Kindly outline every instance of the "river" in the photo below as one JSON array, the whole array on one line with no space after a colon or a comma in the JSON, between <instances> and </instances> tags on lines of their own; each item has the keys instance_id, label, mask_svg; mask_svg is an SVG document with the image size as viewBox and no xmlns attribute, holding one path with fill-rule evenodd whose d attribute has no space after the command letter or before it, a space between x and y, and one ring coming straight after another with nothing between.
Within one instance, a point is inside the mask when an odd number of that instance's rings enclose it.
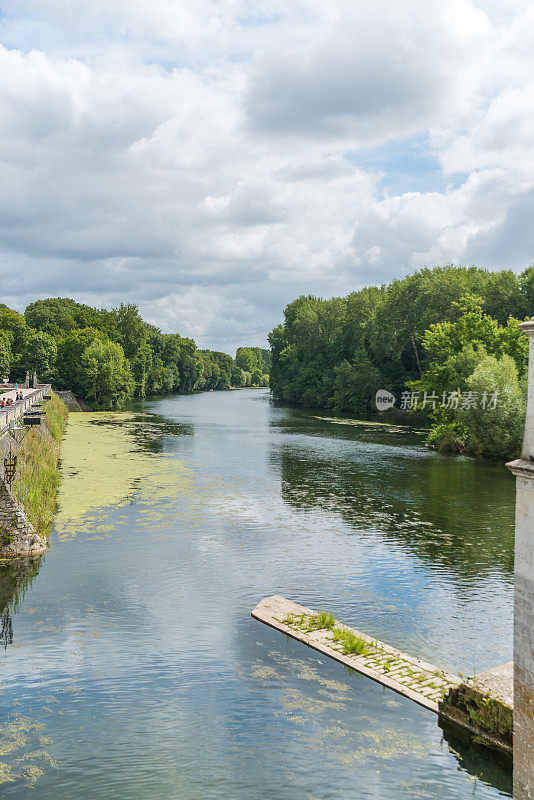
<instances>
[{"instance_id":1,"label":"river","mask_svg":"<svg viewBox=\"0 0 534 800\"><path fill-rule=\"evenodd\" d=\"M274 405L264 389L165 398L138 404L124 414L72 414L63 451L61 506L47 552L38 566L0 566L0 602L3 607L1 692L0 797L51 800L326 800L336 798L384 800L479 800L511 796L510 764L452 731L441 729L434 714L251 619L250 611L263 596L277 593L314 608L325 608L350 625L450 671L470 674L511 660L512 641L514 481L502 464L437 454L424 447L422 433Z\"/></svg>"}]
</instances>

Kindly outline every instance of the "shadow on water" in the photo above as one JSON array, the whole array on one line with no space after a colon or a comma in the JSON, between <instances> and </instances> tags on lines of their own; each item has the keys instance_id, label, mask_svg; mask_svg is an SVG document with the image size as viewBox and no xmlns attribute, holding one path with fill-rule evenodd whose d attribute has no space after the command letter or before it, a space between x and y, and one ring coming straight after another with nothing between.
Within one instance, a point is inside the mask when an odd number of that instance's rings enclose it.
<instances>
[{"instance_id":1,"label":"shadow on water","mask_svg":"<svg viewBox=\"0 0 534 800\"><path fill-rule=\"evenodd\" d=\"M27 591L31 586L40 569L41 558L36 559L17 559L12 561L0 563L0 606L1 624L0 643L6 650L8 645L13 644L13 615L17 613Z\"/></svg>"},{"instance_id":2,"label":"shadow on water","mask_svg":"<svg viewBox=\"0 0 534 800\"><path fill-rule=\"evenodd\" d=\"M442 730L444 739L450 750L456 757L460 767L472 776L493 787L502 793L512 795L513 784L512 769L513 764L511 755L491 748L478 741L467 731L460 727L440 719L439 725Z\"/></svg>"},{"instance_id":3,"label":"shadow on water","mask_svg":"<svg viewBox=\"0 0 534 800\"><path fill-rule=\"evenodd\" d=\"M356 419L345 425L326 421L299 411L273 420L271 428L284 434L271 449L270 463L280 475L282 499L297 510L316 509L341 516L353 534L376 537L401 547L406 553L415 556L431 570L437 570L456 581L477 586L486 575L498 573L505 582L512 583L514 566L514 516L515 486L503 464L442 455L424 447L424 435L409 429L399 430L395 427L360 424ZM440 720L444 741L458 762L458 769L509 797L512 793L512 759L510 755L489 748L463 729Z\"/></svg>"},{"instance_id":4,"label":"shadow on water","mask_svg":"<svg viewBox=\"0 0 534 800\"><path fill-rule=\"evenodd\" d=\"M380 534L416 556L432 569L445 569L459 578L469 578L496 570L512 581L514 561L514 484L507 477L504 465L462 457L447 457L429 450L422 445L422 437L409 432L385 431L381 428L346 427L300 416L287 418L274 424L288 435L288 441L271 451L270 462L280 473L282 498L295 508L318 508L339 514L355 532Z\"/></svg>"}]
</instances>

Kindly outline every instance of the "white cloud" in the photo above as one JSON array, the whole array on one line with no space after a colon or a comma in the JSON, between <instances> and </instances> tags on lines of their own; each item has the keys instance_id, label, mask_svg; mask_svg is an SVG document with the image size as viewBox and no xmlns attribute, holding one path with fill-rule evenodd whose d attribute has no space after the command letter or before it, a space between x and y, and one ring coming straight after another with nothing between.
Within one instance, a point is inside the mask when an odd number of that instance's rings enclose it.
<instances>
[{"instance_id":1,"label":"white cloud","mask_svg":"<svg viewBox=\"0 0 534 800\"><path fill-rule=\"evenodd\" d=\"M62 3L57 0L10 0L4 4L4 47L0 47L0 266L4 299L20 308L35 296L68 295L103 306L125 300L137 302L150 320L221 349L260 341L280 317L283 305L299 293L343 294L368 281L384 281L421 265L454 260L517 268L532 262L529 217L534 197L533 114L531 11L525 2L476 5L465 0L366 3L342 0L327 7L317 2L267 3L242 0L189 4L167 0ZM388 169L403 172L403 137L427 138L438 185L416 191L388 188ZM383 171L365 166L369 153L387 154Z\"/></svg>"},{"instance_id":2,"label":"white cloud","mask_svg":"<svg viewBox=\"0 0 534 800\"><path fill-rule=\"evenodd\" d=\"M399 138L444 121L450 113L456 118L465 116L476 101L477 79L491 34L491 27L485 15L466 0L450 0L446 3L436 3L425 0L407 0L401 4L378 0L372 4L359 0L340 3L338 22L322 37L306 46L280 53L275 49L259 63L251 79L247 106L252 125L260 130L297 135L301 137L351 137L356 144L375 144L382 139Z\"/></svg>"}]
</instances>

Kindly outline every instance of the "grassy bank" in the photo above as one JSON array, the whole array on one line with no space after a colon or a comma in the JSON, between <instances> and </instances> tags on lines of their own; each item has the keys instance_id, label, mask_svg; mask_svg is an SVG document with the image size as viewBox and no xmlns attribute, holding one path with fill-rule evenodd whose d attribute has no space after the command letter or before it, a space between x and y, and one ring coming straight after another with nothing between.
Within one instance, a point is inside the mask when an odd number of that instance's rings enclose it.
<instances>
[{"instance_id":1,"label":"grassy bank","mask_svg":"<svg viewBox=\"0 0 534 800\"><path fill-rule=\"evenodd\" d=\"M28 518L39 533L48 534L56 510L59 481L59 450L61 439L67 423L68 411L65 404L53 393L51 399L44 404L45 416L45 425L49 435L43 430L30 429L23 442L18 454L17 474L13 484L13 490L18 502L24 509Z\"/></svg>"}]
</instances>

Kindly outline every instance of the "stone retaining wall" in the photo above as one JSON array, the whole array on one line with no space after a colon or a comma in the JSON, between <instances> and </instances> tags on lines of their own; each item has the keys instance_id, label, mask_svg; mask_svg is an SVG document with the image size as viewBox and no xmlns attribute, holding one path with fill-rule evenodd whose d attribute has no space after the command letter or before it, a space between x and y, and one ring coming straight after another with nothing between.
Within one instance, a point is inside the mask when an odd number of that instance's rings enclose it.
<instances>
[{"instance_id":1,"label":"stone retaining wall","mask_svg":"<svg viewBox=\"0 0 534 800\"><path fill-rule=\"evenodd\" d=\"M528 395L524 435L521 457L507 465L516 477L515 585L514 600L514 662L515 666L514 685L514 799L519 800L534 800L534 316L529 321L520 323L518 327L529 337Z\"/></svg>"},{"instance_id":2,"label":"stone retaining wall","mask_svg":"<svg viewBox=\"0 0 534 800\"><path fill-rule=\"evenodd\" d=\"M7 430L0 435L0 558L31 557L42 554L47 548L46 538L40 536L27 518L23 508L19 506L4 479L4 459L11 453L16 456L21 448L21 444ZM39 428L40 435L50 439L52 438L44 421Z\"/></svg>"},{"instance_id":3,"label":"stone retaining wall","mask_svg":"<svg viewBox=\"0 0 534 800\"><path fill-rule=\"evenodd\" d=\"M27 557L41 554L47 549L46 541L39 536L32 525L28 520L23 510L16 502L4 480L0 478L0 545L1 551L0 556L5 558L16 557Z\"/></svg>"}]
</instances>

